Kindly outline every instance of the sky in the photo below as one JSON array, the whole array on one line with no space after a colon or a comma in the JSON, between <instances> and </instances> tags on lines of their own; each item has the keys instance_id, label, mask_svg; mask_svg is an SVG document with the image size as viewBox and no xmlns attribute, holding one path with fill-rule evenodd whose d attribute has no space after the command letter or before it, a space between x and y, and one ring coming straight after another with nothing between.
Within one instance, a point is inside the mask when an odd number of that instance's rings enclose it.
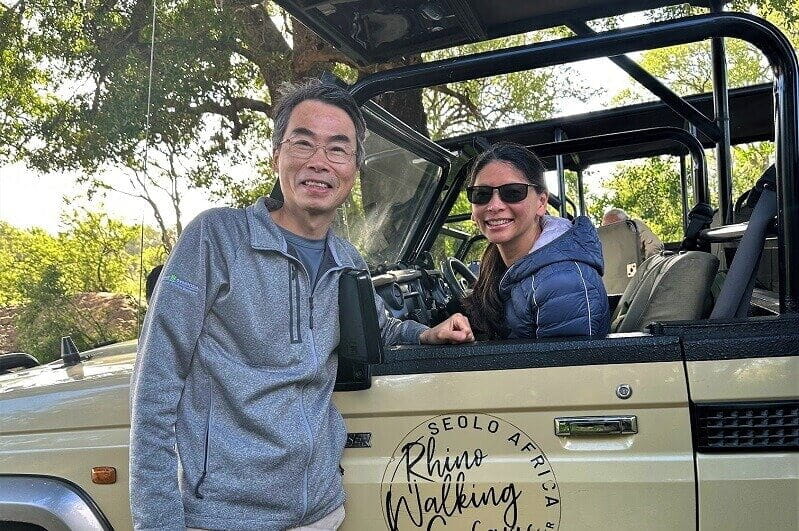
<instances>
[{"instance_id":1,"label":"sky","mask_svg":"<svg viewBox=\"0 0 799 531\"><path fill-rule=\"evenodd\" d=\"M35 226L43 228L52 233L58 233L62 211L77 206L84 206L91 209L102 205L112 216L132 224L144 223L154 225L155 221L147 204L142 200L111 192L103 199L93 198L91 202L86 199L86 188L75 184L75 174L63 173L42 175L28 170L21 163L10 166L0 167L0 219L19 227L27 228ZM591 85L601 84L607 92L600 100L606 100L630 82L628 76L605 58L573 64ZM218 205L208 200L201 191L187 191L183 197L183 219L184 225L201 211ZM569 101L563 103L564 114L576 114L590 110L597 110L598 101L585 102ZM106 178L122 187L125 183L124 176L111 174ZM66 205L65 198L73 201L71 206ZM174 224L175 220L167 218L167 223ZM160 202L165 204L166 198L161 198ZM164 212L171 211L165 207Z\"/></svg>"},{"instance_id":2,"label":"sky","mask_svg":"<svg viewBox=\"0 0 799 531\"><path fill-rule=\"evenodd\" d=\"M156 225L150 207L143 200L128 197L118 193L108 192L104 198L87 199L85 187L75 185L75 174L63 173L42 175L28 170L21 163L10 166L0 167L0 219L21 228L40 227L55 235L59 230L62 213L76 207L84 207L94 210L103 208L113 217L134 224L144 223L150 225ZM589 86L604 88L604 94L586 103L575 100L564 101L560 106L562 110L558 115L569 115L603 108L614 94L631 82L629 76L607 59L603 58L572 64ZM209 200L202 191L191 190L183 193L182 218L184 225L204 209L219 205ZM122 175L110 173L105 176L106 181L124 187L125 179ZM624 25L640 24L643 19L637 14L626 16ZM166 196L155 200L160 204L168 205ZM167 216L166 222L172 226L175 221ZM162 208L163 213L171 212L171 208Z\"/></svg>"},{"instance_id":3,"label":"sky","mask_svg":"<svg viewBox=\"0 0 799 531\"><path fill-rule=\"evenodd\" d=\"M133 224L144 223L155 227L156 223L150 207L144 200L128 197L118 193L108 192L105 198L95 196L90 201L86 195L86 188L75 183L75 175L67 173L40 174L27 170L21 163L0 168L0 219L21 228L40 227L53 234L59 232L61 214L75 207L84 207L90 210L106 210L111 217ZM184 225L203 210L217 205L208 200L202 192L195 190L188 190L183 193L182 202ZM106 180L124 187L126 181L124 177L111 173ZM170 226L176 224L170 208L162 208L166 223ZM165 196L156 201L162 205L167 205L168 201ZM67 205L66 199L71 201L71 205Z\"/></svg>"}]
</instances>

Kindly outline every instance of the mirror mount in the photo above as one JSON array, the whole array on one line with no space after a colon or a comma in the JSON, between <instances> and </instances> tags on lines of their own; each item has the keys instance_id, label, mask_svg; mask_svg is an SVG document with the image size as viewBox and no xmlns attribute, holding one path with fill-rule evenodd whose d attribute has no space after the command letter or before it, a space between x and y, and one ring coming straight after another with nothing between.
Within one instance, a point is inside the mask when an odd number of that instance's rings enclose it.
<instances>
[{"instance_id":1,"label":"mirror mount","mask_svg":"<svg viewBox=\"0 0 799 531\"><path fill-rule=\"evenodd\" d=\"M347 391L368 389L371 385L371 365L383 363L383 347L376 307L374 290L370 274L365 270L349 269L342 274L339 281L339 318L340 340L335 352L339 357L338 369L335 390Z\"/></svg>"}]
</instances>

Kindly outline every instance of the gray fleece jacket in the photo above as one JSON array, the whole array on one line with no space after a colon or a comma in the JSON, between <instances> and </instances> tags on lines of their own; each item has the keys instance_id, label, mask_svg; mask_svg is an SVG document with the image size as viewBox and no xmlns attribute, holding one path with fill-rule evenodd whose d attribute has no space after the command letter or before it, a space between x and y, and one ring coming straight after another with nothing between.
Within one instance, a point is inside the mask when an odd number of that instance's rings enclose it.
<instances>
[{"instance_id":1,"label":"gray fleece jacket","mask_svg":"<svg viewBox=\"0 0 799 531\"><path fill-rule=\"evenodd\" d=\"M285 240L269 213L281 204L264 198L245 209L216 208L203 213L187 226L163 270L143 326L131 388L130 499L135 529L184 530L185 526L210 529L275 530L312 523L343 504L344 495L339 464L347 435L343 419L330 401L337 370L337 357L331 354L339 342L338 281L342 270L367 266L353 245L329 232L318 280L313 289L302 263L287 253ZM423 324L389 318L380 298L375 296L384 344L417 343Z\"/></svg>"}]
</instances>

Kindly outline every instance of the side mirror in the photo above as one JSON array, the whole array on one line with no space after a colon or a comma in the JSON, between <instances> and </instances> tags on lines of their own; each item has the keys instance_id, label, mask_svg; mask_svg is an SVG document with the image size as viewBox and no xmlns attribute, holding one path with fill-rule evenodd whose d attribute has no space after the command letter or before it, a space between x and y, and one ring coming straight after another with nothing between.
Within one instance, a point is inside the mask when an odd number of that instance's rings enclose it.
<instances>
[{"instance_id":1,"label":"side mirror","mask_svg":"<svg viewBox=\"0 0 799 531\"><path fill-rule=\"evenodd\" d=\"M371 387L371 364L380 364L383 360L383 348L375 302L374 290L369 272L364 270L348 270L341 275L339 282L339 314L340 336L339 344L335 352L340 356L335 390L361 390Z\"/></svg>"}]
</instances>

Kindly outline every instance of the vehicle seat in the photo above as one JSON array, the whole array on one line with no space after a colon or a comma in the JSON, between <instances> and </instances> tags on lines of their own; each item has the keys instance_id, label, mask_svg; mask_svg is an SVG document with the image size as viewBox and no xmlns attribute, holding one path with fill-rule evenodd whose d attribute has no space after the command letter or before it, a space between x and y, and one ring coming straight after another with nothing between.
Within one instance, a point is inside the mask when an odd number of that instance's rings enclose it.
<instances>
[{"instance_id":1,"label":"vehicle seat","mask_svg":"<svg viewBox=\"0 0 799 531\"><path fill-rule=\"evenodd\" d=\"M597 230L602 247L604 266L603 282L608 295L623 294L631 279L635 275L639 265L643 262L644 258L642 254L639 231L637 226L631 219L601 226Z\"/></svg>"},{"instance_id":2,"label":"vehicle seat","mask_svg":"<svg viewBox=\"0 0 799 531\"><path fill-rule=\"evenodd\" d=\"M613 315L611 327L611 332L623 332L644 331L649 324L656 321L693 320L703 318L709 313L712 302L710 294L710 290L719 265L718 259L712 254L700 251L688 251L675 254L664 253L652 256L641 264L625 290Z\"/></svg>"},{"instance_id":3,"label":"vehicle seat","mask_svg":"<svg viewBox=\"0 0 799 531\"><path fill-rule=\"evenodd\" d=\"M710 242L710 252L719 259L719 270L722 272L726 272L727 268L726 251L725 252L726 244L722 243L718 243ZM714 212L712 220L708 228L717 228L725 225L721 219L721 214L720 209L716 208Z\"/></svg>"}]
</instances>

